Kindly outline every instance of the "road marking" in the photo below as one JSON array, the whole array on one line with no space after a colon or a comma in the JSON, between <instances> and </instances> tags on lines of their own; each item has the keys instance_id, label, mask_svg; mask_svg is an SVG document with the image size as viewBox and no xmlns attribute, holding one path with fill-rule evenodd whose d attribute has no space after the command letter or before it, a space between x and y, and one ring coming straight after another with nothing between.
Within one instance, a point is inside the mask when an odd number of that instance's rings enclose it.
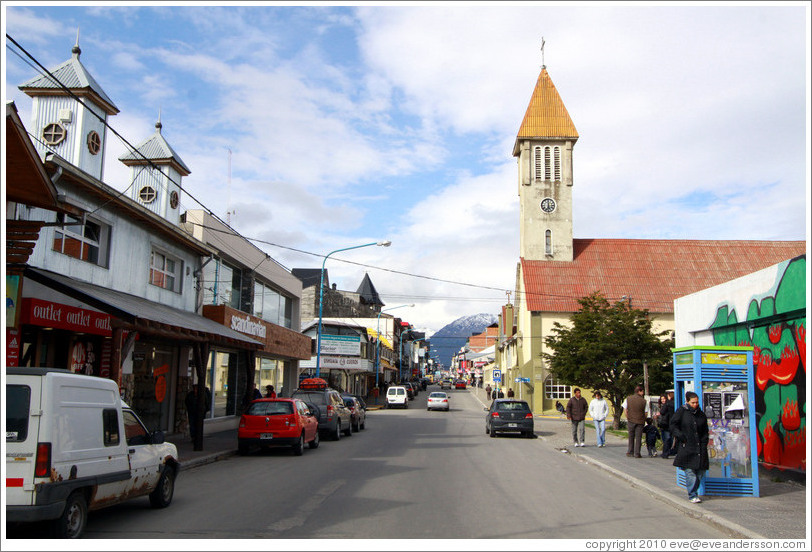
<instances>
[{"instance_id":1,"label":"road marking","mask_svg":"<svg viewBox=\"0 0 812 552\"><path fill-rule=\"evenodd\" d=\"M346 484L346 480L340 479L331 482L309 498L298 508L293 516L283 519L277 521L268 526L268 530L273 531L286 531L304 525L309 515L313 513L321 504L342 486Z\"/></svg>"}]
</instances>

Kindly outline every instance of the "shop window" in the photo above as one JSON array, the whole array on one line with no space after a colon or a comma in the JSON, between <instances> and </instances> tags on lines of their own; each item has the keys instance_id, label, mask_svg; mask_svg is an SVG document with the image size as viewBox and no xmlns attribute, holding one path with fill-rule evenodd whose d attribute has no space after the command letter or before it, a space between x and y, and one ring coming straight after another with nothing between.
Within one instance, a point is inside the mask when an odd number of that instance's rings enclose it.
<instances>
[{"instance_id":1,"label":"shop window","mask_svg":"<svg viewBox=\"0 0 812 552\"><path fill-rule=\"evenodd\" d=\"M212 407L206 417L213 418L236 415L236 381L238 366L237 353L216 351L211 353L206 379L206 387L210 389L212 394Z\"/></svg>"},{"instance_id":2,"label":"shop window","mask_svg":"<svg viewBox=\"0 0 812 552\"><path fill-rule=\"evenodd\" d=\"M57 221L60 225L55 228L53 250L80 260L101 266L107 266L107 261L110 231L110 227L99 222L89 219L84 220L65 214L57 213Z\"/></svg>"},{"instance_id":3,"label":"shop window","mask_svg":"<svg viewBox=\"0 0 812 552\"><path fill-rule=\"evenodd\" d=\"M179 293L181 292L181 287L182 261L171 257L159 251L153 250L151 254L149 283L162 288Z\"/></svg>"},{"instance_id":4,"label":"shop window","mask_svg":"<svg viewBox=\"0 0 812 552\"><path fill-rule=\"evenodd\" d=\"M571 387L557 380L550 374L545 380L544 390L545 388L545 398L550 399L567 399L571 398Z\"/></svg>"}]
</instances>

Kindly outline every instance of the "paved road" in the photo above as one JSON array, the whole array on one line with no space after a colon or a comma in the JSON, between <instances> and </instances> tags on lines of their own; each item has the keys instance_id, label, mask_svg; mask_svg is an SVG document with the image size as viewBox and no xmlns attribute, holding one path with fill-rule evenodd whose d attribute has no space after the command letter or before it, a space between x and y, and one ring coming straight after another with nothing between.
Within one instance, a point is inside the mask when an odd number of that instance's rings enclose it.
<instances>
[{"instance_id":1,"label":"paved road","mask_svg":"<svg viewBox=\"0 0 812 552\"><path fill-rule=\"evenodd\" d=\"M729 536L698 520L676 514L674 509L609 475L543 445L542 441L509 436L492 439L485 434L483 406L466 391L453 391L451 412L426 412L426 393L421 393L408 409L369 412L367 429L337 442L323 441L320 447L296 458L286 450L272 450L230 459L184 471L178 481L174 502L167 510L151 510L146 499L92 513L85 538L273 538L277 539L328 538L432 539L509 538L724 538Z\"/></svg>"}]
</instances>

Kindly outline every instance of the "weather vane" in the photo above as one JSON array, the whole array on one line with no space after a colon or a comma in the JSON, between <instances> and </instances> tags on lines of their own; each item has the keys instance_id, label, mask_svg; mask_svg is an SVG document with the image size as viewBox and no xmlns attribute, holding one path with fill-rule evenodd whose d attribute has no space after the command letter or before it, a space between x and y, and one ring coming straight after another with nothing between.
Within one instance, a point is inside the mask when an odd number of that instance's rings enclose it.
<instances>
[{"instance_id":1,"label":"weather vane","mask_svg":"<svg viewBox=\"0 0 812 552\"><path fill-rule=\"evenodd\" d=\"M546 68L544 57L544 52L545 42L544 37L542 37L541 46L540 51L541 49L542 59L542 68Z\"/></svg>"}]
</instances>

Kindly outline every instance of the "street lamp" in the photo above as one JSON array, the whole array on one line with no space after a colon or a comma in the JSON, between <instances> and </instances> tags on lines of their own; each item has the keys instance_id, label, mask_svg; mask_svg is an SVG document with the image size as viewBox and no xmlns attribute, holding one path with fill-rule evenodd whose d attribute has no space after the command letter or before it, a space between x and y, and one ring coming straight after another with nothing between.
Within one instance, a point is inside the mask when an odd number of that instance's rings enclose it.
<instances>
[{"instance_id":1,"label":"street lamp","mask_svg":"<svg viewBox=\"0 0 812 552\"><path fill-rule=\"evenodd\" d=\"M324 277L326 260L332 255L339 252L371 246L378 246L389 247L392 241L386 240L383 241L373 242L361 245L339 249L332 251L325 256L322 264L319 291L319 314L318 327L317 350L316 377L320 377L320 356L321 348L322 326L323 298Z\"/></svg>"},{"instance_id":2,"label":"street lamp","mask_svg":"<svg viewBox=\"0 0 812 552\"><path fill-rule=\"evenodd\" d=\"M406 304L397 306L383 309L378 313L377 320L377 336L376 359L375 363L376 381L376 389L379 384L379 371L380 349L381 336L380 335L380 320L381 314L385 311L393 310L404 307L414 307L416 304Z\"/></svg>"}]
</instances>

